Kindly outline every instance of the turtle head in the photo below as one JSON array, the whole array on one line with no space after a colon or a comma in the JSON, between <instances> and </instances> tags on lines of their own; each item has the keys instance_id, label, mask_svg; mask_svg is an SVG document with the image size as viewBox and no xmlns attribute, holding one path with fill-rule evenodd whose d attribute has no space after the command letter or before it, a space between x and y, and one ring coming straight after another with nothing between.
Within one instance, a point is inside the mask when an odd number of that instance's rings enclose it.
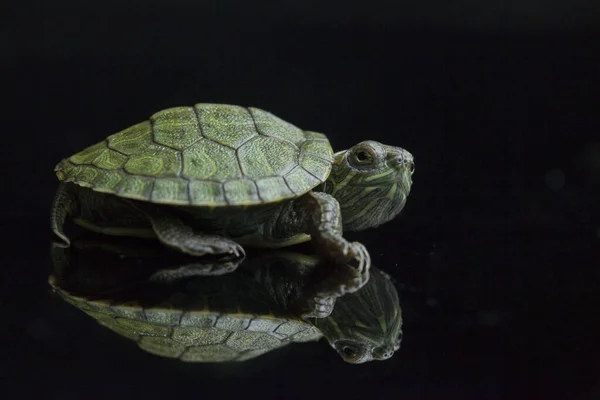
<instances>
[{"instance_id":1,"label":"turtle head","mask_svg":"<svg viewBox=\"0 0 600 400\"><path fill-rule=\"evenodd\" d=\"M390 358L400 347L402 339L402 317L398 294L394 284L387 274L373 267L371 273L369 281L355 293L345 295L337 299L336 305L329 316L325 318L316 319L314 323L331 345L346 362L357 364L375 360L384 360Z\"/></svg>"},{"instance_id":2,"label":"turtle head","mask_svg":"<svg viewBox=\"0 0 600 400\"><path fill-rule=\"evenodd\" d=\"M341 151L334 154L332 172L323 186L323 191L330 194L337 199L340 205L344 230L357 231L377 226L390 220L397 216L404 206L412 184L412 175L414 171L414 163L413 156L407 151L399 147L388 146L374 141L364 141L347 150Z\"/></svg>"}]
</instances>

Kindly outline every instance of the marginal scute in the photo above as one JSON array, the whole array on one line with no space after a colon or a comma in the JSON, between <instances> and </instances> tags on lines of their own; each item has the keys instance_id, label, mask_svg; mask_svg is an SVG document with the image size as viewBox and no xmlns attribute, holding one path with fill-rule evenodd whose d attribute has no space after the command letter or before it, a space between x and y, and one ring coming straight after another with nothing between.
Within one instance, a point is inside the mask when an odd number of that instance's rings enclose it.
<instances>
[{"instance_id":1,"label":"marginal scute","mask_svg":"<svg viewBox=\"0 0 600 400\"><path fill-rule=\"evenodd\" d=\"M181 150L188 146L201 137L201 130L193 107L174 107L156 113L150 117L152 124L154 141L158 143L174 149Z\"/></svg>"},{"instance_id":2,"label":"marginal scute","mask_svg":"<svg viewBox=\"0 0 600 400\"><path fill-rule=\"evenodd\" d=\"M113 193L116 189L119 184L122 180L124 174L119 170L105 170L94 180L94 190L107 193Z\"/></svg>"},{"instance_id":3,"label":"marginal scute","mask_svg":"<svg viewBox=\"0 0 600 400\"><path fill-rule=\"evenodd\" d=\"M188 181L177 178L162 178L156 180L152 193L151 200L158 203L179 204L183 205L189 203L190 199L188 193Z\"/></svg>"},{"instance_id":4,"label":"marginal scute","mask_svg":"<svg viewBox=\"0 0 600 400\"><path fill-rule=\"evenodd\" d=\"M333 162L333 153L330 145L327 140L319 139L321 140L309 140L304 143L301 148L303 154L311 155L322 159L325 161ZM314 131L310 133L314 135Z\"/></svg>"},{"instance_id":5,"label":"marginal scute","mask_svg":"<svg viewBox=\"0 0 600 400\"><path fill-rule=\"evenodd\" d=\"M187 312L181 317L179 325L183 327L190 326L202 328L208 328L213 327L217 318L217 315L206 314L198 312Z\"/></svg>"},{"instance_id":6,"label":"marginal scute","mask_svg":"<svg viewBox=\"0 0 600 400\"><path fill-rule=\"evenodd\" d=\"M147 336L143 336L138 343L139 347L148 352L157 355L165 357L174 358L178 358L185 350L185 346L174 341L168 338Z\"/></svg>"},{"instance_id":7,"label":"marginal scute","mask_svg":"<svg viewBox=\"0 0 600 400\"><path fill-rule=\"evenodd\" d=\"M84 303L86 307L87 310L93 312L112 316L112 310L106 306L106 305L99 301L98 302L92 301L83 300L82 298L78 298L79 302L78 305Z\"/></svg>"},{"instance_id":8,"label":"marginal scute","mask_svg":"<svg viewBox=\"0 0 600 400\"><path fill-rule=\"evenodd\" d=\"M128 328L115 323L114 319L105 315L100 317L94 316L97 320L100 325L104 326L118 334L135 341L139 340L139 336L136 332L132 331Z\"/></svg>"},{"instance_id":9,"label":"marginal scute","mask_svg":"<svg viewBox=\"0 0 600 400\"><path fill-rule=\"evenodd\" d=\"M218 182L236 178L241 178L241 173L235 151L219 144L206 139L201 139L188 148L183 153L183 170L182 174L185 178L197 180L207 180Z\"/></svg>"},{"instance_id":10,"label":"marginal scute","mask_svg":"<svg viewBox=\"0 0 600 400\"><path fill-rule=\"evenodd\" d=\"M236 149L245 142L257 134L253 119L248 110L244 107L215 104L198 104L195 106L203 136L228 147Z\"/></svg>"},{"instance_id":11,"label":"marginal scute","mask_svg":"<svg viewBox=\"0 0 600 400\"><path fill-rule=\"evenodd\" d=\"M152 187L154 183L155 178L149 178L141 176L129 176L122 181L117 190L118 194L123 197L140 200L149 200L152 192Z\"/></svg>"},{"instance_id":12,"label":"marginal scute","mask_svg":"<svg viewBox=\"0 0 600 400\"><path fill-rule=\"evenodd\" d=\"M256 179L267 176L280 175L284 175L297 165L298 150L289 143L281 141L268 137L261 136L255 138L241 146L238 150L238 156L245 175L250 178Z\"/></svg>"},{"instance_id":13,"label":"marginal scute","mask_svg":"<svg viewBox=\"0 0 600 400\"><path fill-rule=\"evenodd\" d=\"M135 307L127 306L126 303L122 303L118 306L110 307L110 312L114 315L129 319L133 319L145 321L145 316L143 310L140 310L139 307Z\"/></svg>"},{"instance_id":14,"label":"marginal scute","mask_svg":"<svg viewBox=\"0 0 600 400\"><path fill-rule=\"evenodd\" d=\"M305 327L307 326L300 325L296 323L291 323L287 322L282 324L275 330L275 332L286 336L290 336L295 334L307 328Z\"/></svg>"},{"instance_id":15,"label":"marginal scute","mask_svg":"<svg viewBox=\"0 0 600 400\"><path fill-rule=\"evenodd\" d=\"M222 315L216 320L215 328L217 328L229 331L244 329L249 323L249 318L234 317L226 315ZM224 310L225 304L221 304L221 310ZM230 311L233 312L233 309Z\"/></svg>"},{"instance_id":16,"label":"marginal scute","mask_svg":"<svg viewBox=\"0 0 600 400\"><path fill-rule=\"evenodd\" d=\"M278 199L287 198L291 197L295 195L290 189L282 176L274 176L258 179L256 182L261 200L262 199L266 202L275 201Z\"/></svg>"},{"instance_id":17,"label":"marginal scute","mask_svg":"<svg viewBox=\"0 0 600 400\"><path fill-rule=\"evenodd\" d=\"M258 130L259 134L274 137L285 139L293 143L297 146L300 146L306 139L304 132L297 127L285 121L266 111L256 108L250 107L249 109L254 118L257 130Z\"/></svg>"},{"instance_id":18,"label":"marginal scute","mask_svg":"<svg viewBox=\"0 0 600 400\"><path fill-rule=\"evenodd\" d=\"M224 188L226 198L229 203L233 204L256 203L260 201L257 190L257 186L253 181L247 180L233 180L225 183Z\"/></svg>"},{"instance_id":19,"label":"marginal scute","mask_svg":"<svg viewBox=\"0 0 600 400\"><path fill-rule=\"evenodd\" d=\"M194 347L190 347L182 354L180 358L182 361L193 362L200 362L204 361L217 362L229 361L235 359L239 353L223 344L217 344L219 345L214 345Z\"/></svg>"},{"instance_id":20,"label":"marginal scute","mask_svg":"<svg viewBox=\"0 0 600 400\"><path fill-rule=\"evenodd\" d=\"M207 181L191 181L189 184L190 199L192 205L209 205L222 206L227 204L221 184L219 183Z\"/></svg>"},{"instance_id":21,"label":"marginal scute","mask_svg":"<svg viewBox=\"0 0 600 400\"><path fill-rule=\"evenodd\" d=\"M172 326L178 324L182 311L180 310L170 310L166 311L158 309L156 312L152 312L144 313L145 320L154 325Z\"/></svg>"},{"instance_id":22,"label":"marginal scute","mask_svg":"<svg viewBox=\"0 0 600 400\"><path fill-rule=\"evenodd\" d=\"M244 361L252 359L257 357L270 351L271 351L271 349L265 348L264 349L252 350L246 351L240 354L235 360L238 361Z\"/></svg>"},{"instance_id":23,"label":"marginal scute","mask_svg":"<svg viewBox=\"0 0 600 400\"><path fill-rule=\"evenodd\" d=\"M81 165L78 169L76 174L74 178L81 186L91 187L96 179L100 176L101 172L96 168L92 166L86 165Z\"/></svg>"},{"instance_id":24,"label":"marginal scute","mask_svg":"<svg viewBox=\"0 0 600 400\"><path fill-rule=\"evenodd\" d=\"M262 318L255 318L250 321L248 328L249 331L264 332L270 332L274 330L282 322L279 320L270 319Z\"/></svg>"},{"instance_id":25,"label":"marginal scute","mask_svg":"<svg viewBox=\"0 0 600 400\"><path fill-rule=\"evenodd\" d=\"M291 340L295 342L305 342L314 341L320 339L322 335L317 329L313 327L308 328L300 331L289 338L289 340Z\"/></svg>"},{"instance_id":26,"label":"marginal scute","mask_svg":"<svg viewBox=\"0 0 600 400\"><path fill-rule=\"evenodd\" d=\"M301 160L300 166L317 178L324 181L329 174L332 167L331 163L324 161L320 158L315 157L310 155L304 155Z\"/></svg>"},{"instance_id":27,"label":"marginal scute","mask_svg":"<svg viewBox=\"0 0 600 400\"><path fill-rule=\"evenodd\" d=\"M297 167L284 177L291 190L293 191L298 195L302 194L307 191L306 188L311 188L316 186L322 182L317 179L306 171L300 167Z\"/></svg>"}]
</instances>

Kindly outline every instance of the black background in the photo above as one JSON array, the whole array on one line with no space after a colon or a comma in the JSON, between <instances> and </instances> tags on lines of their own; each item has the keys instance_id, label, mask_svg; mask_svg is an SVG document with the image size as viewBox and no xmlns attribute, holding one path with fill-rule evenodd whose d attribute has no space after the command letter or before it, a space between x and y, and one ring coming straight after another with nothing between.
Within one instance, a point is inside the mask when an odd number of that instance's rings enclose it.
<instances>
[{"instance_id":1,"label":"black background","mask_svg":"<svg viewBox=\"0 0 600 400\"><path fill-rule=\"evenodd\" d=\"M598 116L600 51L598 7L594 1L473 1L369 2L110 1L100 3L59 1L4 5L1 42L4 113L2 120L3 234L2 331L1 384L11 399L50 396L63 399L140 397L231 398L369 397L384 398L587 398L600 397L598 362L598 314L600 222L600 120ZM48 293L50 228L47 218L56 181L52 169L59 160L166 107L212 101L264 108L302 128L327 133L335 149L344 149L365 138L402 146L414 154L416 161L413 190L402 217L376 230L347 235L369 247L374 264L398 279L405 321L403 347L391 360L357 366L344 364L323 342L292 346L239 365L192 365L150 356Z\"/></svg>"}]
</instances>

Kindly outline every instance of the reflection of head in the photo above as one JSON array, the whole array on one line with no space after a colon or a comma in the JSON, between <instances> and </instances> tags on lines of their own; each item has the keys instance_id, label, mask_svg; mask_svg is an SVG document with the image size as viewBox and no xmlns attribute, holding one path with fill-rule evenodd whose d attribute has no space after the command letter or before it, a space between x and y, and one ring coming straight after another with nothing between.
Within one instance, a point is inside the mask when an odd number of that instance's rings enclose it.
<instances>
[{"instance_id":1,"label":"reflection of head","mask_svg":"<svg viewBox=\"0 0 600 400\"><path fill-rule=\"evenodd\" d=\"M315 324L323 333L331 345L342 357L346 361L352 363L361 363L375 359L383 360L391 357L395 351L399 349L402 336L402 319L398 293L393 283L386 274L372 267L369 282L357 292L339 298L330 316L326 318L316 320Z\"/></svg>"}]
</instances>

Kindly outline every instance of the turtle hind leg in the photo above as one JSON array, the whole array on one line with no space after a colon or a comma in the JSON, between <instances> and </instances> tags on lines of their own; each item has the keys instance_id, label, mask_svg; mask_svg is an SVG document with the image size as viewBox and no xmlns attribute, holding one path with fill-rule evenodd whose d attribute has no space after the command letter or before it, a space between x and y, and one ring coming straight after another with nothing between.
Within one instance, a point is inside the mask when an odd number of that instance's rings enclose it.
<instances>
[{"instance_id":1,"label":"turtle hind leg","mask_svg":"<svg viewBox=\"0 0 600 400\"><path fill-rule=\"evenodd\" d=\"M76 189L74 185L65 183L61 183L58 188L54 198L51 213L51 227L53 231L62 241L61 245L68 248L70 245L70 240L64 232L64 225L67 218L77 213L78 207L78 199Z\"/></svg>"},{"instance_id":2,"label":"turtle hind leg","mask_svg":"<svg viewBox=\"0 0 600 400\"><path fill-rule=\"evenodd\" d=\"M245 252L242 246L230 239L215 235L210 235L196 232L191 228L183 223L178 217L169 213L155 212L149 215L156 236L162 243L183 253L194 256L215 255L216 259L211 262L193 262L176 268L161 270L153 274L150 280L154 281L171 282L181 279L196 276L213 276L226 274L234 271L245 257Z\"/></svg>"},{"instance_id":3,"label":"turtle hind leg","mask_svg":"<svg viewBox=\"0 0 600 400\"><path fill-rule=\"evenodd\" d=\"M190 227L186 225L176 216L168 212L160 211L146 212L149 217L154 231L157 237L163 244L187 254L194 256L215 255L221 258L242 258L246 256L243 247L233 240L220 236L207 234L196 232Z\"/></svg>"}]
</instances>

